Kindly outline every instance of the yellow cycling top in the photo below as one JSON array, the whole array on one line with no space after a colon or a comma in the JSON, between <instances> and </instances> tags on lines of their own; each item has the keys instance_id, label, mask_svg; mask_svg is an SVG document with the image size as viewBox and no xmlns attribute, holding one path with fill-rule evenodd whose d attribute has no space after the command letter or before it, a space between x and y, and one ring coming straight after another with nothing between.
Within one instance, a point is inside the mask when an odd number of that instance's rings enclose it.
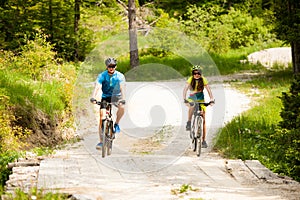
<instances>
[{"instance_id":1,"label":"yellow cycling top","mask_svg":"<svg viewBox=\"0 0 300 200\"><path fill-rule=\"evenodd\" d=\"M202 76L203 80L204 86L208 84L208 82L206 78ZM192 76L188 78L187 83L190 84L191 84L193 76L192 78ZM195 88L193 92L198 92L200 91L196 91L198 90L196 89L198 85L198 83L197 81Z\"/></svg>"}]
</instances>

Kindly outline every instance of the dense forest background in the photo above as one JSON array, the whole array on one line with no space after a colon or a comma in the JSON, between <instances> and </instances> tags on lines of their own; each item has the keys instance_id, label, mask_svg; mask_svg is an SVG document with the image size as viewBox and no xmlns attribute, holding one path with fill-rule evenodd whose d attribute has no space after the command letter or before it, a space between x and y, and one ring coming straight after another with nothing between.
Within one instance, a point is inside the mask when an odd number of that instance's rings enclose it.
<instances>
[{"instance_id":1,"label":"dense forest background","mask_svg":"<svg viewBox=\"0 0 300 200\"><path fill-rule=\"evenodd\" d=\"M22 46L26 44L26 40L31 40L35 38L37 34L43 34L47 36L47 41L53 45L53 50L57 53L59 57L67 61L83 61L88 53L94 48L96 44L106 39L110 36L128 30L126 1L92 1L76 0L64 1L52 0L9 1L3 0L1 4L1 12L0 16L1 22L0 48L6 50L10 50L18 52ZM280 5L274 1L260 0L254 0L240 1L236 0L228 1L219 0L211 1L183 1L179 2L174 0L166 1L136 1L137 7L137 30L147 29L154 27L167 28L182 31L200 43L209 51L217 53L223 53L231 49L236 49L249 46L258 45L265 45L276 40L275 29L277 22L275 17L277 12L274 12Z\"/></svg>"},{"instance_id":2,"label":"dense forest background","mask_svg":"<svg viewBox=\"0 0 300 200\"><path fill-rule=\"evenodd\" d=\"M0 124L1 184L3 184L9 173L5 166L9 162L20 156L20 151L40 147L52 147L67 139L74 128L74 109L72 104L75 82L81 66L90 52L100 43L114 36L128 31L128 1L118 0L114 1L106 0L1 0L0 5ZM136 0L136 27L139 36L144 36L154 28L166 29L181 32L198 43L211 55L223 75L245 70L261 70L260 66L247 63L242 65L239 60L245 59L248 54L258 50L272 47L291 46L293 55L292 69L287 70L298 74L300 59L299 53L300 23L300 3L296 0L285 1L281 0L187 0L183 1L171 0ZM184 76L188 75L189 71L181 70L180 65L186 61L172 62L175 55L159 46L157 48L139 49L140 63L146 63L152 61L163 62L174 68ZM289 175L299 174L299 147L299 140L295 140L293 149L289 151L290 166L286 167ZM129 48L128 53L119 58L121 64L118 69L123 72L130 70L129 53ZM292 118L295 122L299 122L299 111L291 108L293 112L285 115L288 121ZM293 137L297 138L298 125L293 130ZM297 83L293 89L299 94ZM170 41L163 45L172 45ZM290 100L288 94L284 98ZM294 104L299 108L299 104Z\"/></svg>"}]
</instances>

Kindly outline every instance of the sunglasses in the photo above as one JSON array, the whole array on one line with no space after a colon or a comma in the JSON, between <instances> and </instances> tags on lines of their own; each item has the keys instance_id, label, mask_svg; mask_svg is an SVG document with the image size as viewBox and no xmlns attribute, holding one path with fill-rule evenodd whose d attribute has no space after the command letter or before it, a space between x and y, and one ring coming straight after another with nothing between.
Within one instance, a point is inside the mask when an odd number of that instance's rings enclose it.
<instances>
[{"instance_id":1,"label":"sunglasses","mask_svg":"<svg viewBox=\"0 0 300 200\"><path fill-rule=\"evenodd\" d=\"M193 75L202 75L199 73L193 73Z\"/></svg>"},{"instance_id":2,"label":"sunglasses","mask_svg":"<svg viewBox=\"0 0 300 200\"><path fill-rule=\"evenodd\" d=\"M106 67L110 68L115 68L117 66L115 65L110 65Z\"/></svg>"}]
</instances>

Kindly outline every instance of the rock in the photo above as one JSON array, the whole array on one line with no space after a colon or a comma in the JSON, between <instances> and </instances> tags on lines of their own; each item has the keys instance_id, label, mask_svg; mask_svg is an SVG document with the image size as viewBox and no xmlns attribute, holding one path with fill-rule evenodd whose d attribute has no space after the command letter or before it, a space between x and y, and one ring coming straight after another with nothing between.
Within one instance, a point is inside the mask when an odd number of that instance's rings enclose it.
<instances>
[{"instance_id":1,"label":"rock","mask_svg":"<svg viewBox=\"0 0 300 200\"><path fill-rule=\"evenodd\" d=\"M275 64L281 64L285 66L286 67L288 67L288 64L292 62L291 49L290 47L282 47L278 48L273 48L262 50L258 52L255 52L247 56L248 63L249 62L255 64L261 63L264 67L268 68L272 68Z\"/></svg>"}]
</instances>

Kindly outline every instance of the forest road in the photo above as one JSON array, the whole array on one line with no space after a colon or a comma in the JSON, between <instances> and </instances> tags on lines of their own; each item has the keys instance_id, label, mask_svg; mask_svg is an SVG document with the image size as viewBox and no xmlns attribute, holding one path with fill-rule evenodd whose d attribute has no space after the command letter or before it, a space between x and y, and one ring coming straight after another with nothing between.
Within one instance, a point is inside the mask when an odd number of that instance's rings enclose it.
<instances>
[{"instance_id":1,"label":"forest road","mask_svg":"<svg viewBox=\"0 0 300 200\"><path fill-rule=\"evenodd\" d=\"M207 125L208 131L207 140L209 147L203 150L201 156L197 157L190 147L189 133L184 129L187 117L187 107L183 104L182 92L185 82L179 81L139 83L135 82L127 83L127 94L126 113L120 124L121 128L121 133L117 135L114 141L112 155L102 158L101 151L94 149L98 141L97 126L97 111L98 107L88 103L83 103L78 113L78 134L84 139L59 151L51 157L41 161L38 177L38 188L46 190L57 190L61 192L70 193L76 199L84 200L89 199L94 200L129 199L163 199L236 199L240 200L249 199L300 199L300 188L298 183L285 178L281 178L264 167L257 161L228 160L220 157L217 153L213 152L212 148L218 129L233 118L249 108L250 100L247 96L217 81L211 83L211 88L217 103L207 108Z\"/></svg>"}]
</instances>

